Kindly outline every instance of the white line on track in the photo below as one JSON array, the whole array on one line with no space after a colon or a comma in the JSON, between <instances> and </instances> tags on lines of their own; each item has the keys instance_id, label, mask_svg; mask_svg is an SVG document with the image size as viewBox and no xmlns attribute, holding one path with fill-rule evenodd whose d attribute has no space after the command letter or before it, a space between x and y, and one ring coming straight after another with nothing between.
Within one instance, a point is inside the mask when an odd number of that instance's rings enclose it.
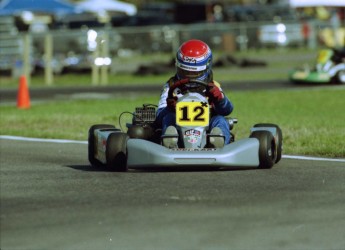
<instances>
[{"instance_id":1,"label":"white line on track","mask_svg":"<svg viewBox=\"0 0 345 250\"><path fill-rule=\"evenodd\" d=\"M23 141L40 142L44 142L61 143L71 143L82 144L86 144L89 142L85 141L72 140L56 139L49 139L33 138L17 136L12 136L2 135L1 134L0 139L14 140L19 141Z\"/></svg>"},{"instance_id":2,"label":"white line on track","mask_svg":"<svg viewBox=\"0 0 345 250\"><path fill-rule=\"evenodd\" d=\"M89 142L85 141L74 140L54 139L49 139L33 138L17 136L0 135L0 139L14 140L19 141L23 141L42 142L63 143L71 143L82 144L86 144ZM291 159L307 160L318 161L340 162L345 162L345 159L339 158L326 158L318 157L302 156L286 155L282 155L282 158Z\"/></svg>"},{"instance_id":3,"label":"white line on track","mask_svg":"<svg viewBox=\"0 0 345 250\"><path fill-rule=\"evenodd\" d=\"M318 157L304 156L300 156L286 155L282 155L282 158L291 159L307 160L320 161L337 162L344 162L345 164L345 159L339 158L326 158Z\"/></svg>"}]
</instances>

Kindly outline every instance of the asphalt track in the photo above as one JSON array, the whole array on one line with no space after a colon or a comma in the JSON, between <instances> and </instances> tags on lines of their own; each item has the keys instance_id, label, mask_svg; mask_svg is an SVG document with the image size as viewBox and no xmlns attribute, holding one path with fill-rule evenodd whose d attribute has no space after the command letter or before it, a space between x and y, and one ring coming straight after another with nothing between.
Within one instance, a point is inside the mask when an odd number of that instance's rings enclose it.
<instances>
[{"instance_id":1,"label":"asphalt track","mask_svg":"<svg viewBox=\"0 0 345 250\"><path fill-rule=\"evenodd\" d=\"M345 249L345 161L301 160L283 158L278 165L269 170L248 169L244 170L206 171L177 170L163 171L131 171L124 173L111 172L92 169L87 160L87 145L83 143L60 143L44 141L19 141L0 138L1 190L1 250L24 249L85 249L274 249Z\"/></svg>"},{"instance_id":2,"label":"asphalt track","mask_svg":"<svg viewBox=\"0 0 345 250\"><path fill-rule=\"evenodd\" d=\"M206 249L345 249L345 161L305 160L285 156L278 165L269 170L252 169L216 171L207 170L201 171L182 170L158 171L130 171L126 173L118 173L92 169L87 160L87 146L83 143L60 143L44 141L19 141L0 138L0 220L0 250L26 249L30 250L59 249ZM81 94L98 93L102 94L159 91L159 87L107 87L53 88L31 89L30 94L33 101L50 99L69 98ZM296 86L286 82L268 81L245 84L223 84L227 90L244 90L287 88L295 88ZM14 102L16 98L16 90L0 90L0 103Z\"/></svg>"}]
</instances>

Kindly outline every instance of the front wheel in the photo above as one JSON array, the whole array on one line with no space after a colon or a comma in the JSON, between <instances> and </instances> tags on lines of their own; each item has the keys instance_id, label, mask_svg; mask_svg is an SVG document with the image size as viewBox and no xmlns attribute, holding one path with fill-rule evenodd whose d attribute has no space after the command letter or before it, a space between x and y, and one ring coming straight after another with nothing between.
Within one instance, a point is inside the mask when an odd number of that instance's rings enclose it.
<instances>
[{"instance_id":1,"label":"front wheel","mask_svg":"<svg viewBox=\"0 0 345 250\"><path fill-rule=\"evenodd\" d=\"M88 158L90 163L92 167L96 167L96 168L105 166L102 163L95 158L96 148L95 134L94 134L96 129L114 129L115 127L115 126L108 124L98 124L90 127L88 134Z\"/></svg>"},{"instance_id":2,"label":"front wheel","mask_svg":"<svg viewBox=\"0 0 345 250\"><path fill-rule=\"evenodd\" d=\"M267 169L272 168L275 162L277 157L276 146L275 140L271 132L267 131L255 131L251 133L250 138L254 138L258 139L259 143L259 168L263 169Z\"/></svg>"},{"instance_id":3,"label":"front wheel","mask_svg":"<svg viewBox=\"0 0 345 250\"><path fill-rule=\"evenodd\" d=\"M340 70L337 74L336 76L337 80L340 84L345 84L345 70Z\"/></svg>"},{"instance_id":4,"label":"front wheel","mask_svg":"<svg viewBox=\"0 0 345 250\"><path fill-rule=\"evenodd\" d=\"M108 168L115 171L124 172L128 170L127 163L127 142L128 138L129 138L127 134L122 132L117 132L109 135L107 139L106 148L106 164Z\"/></svg>"},{"instance_id":5,"label":"front wheel","mask_svg":"<svg viewBox=\"0 0 345 250\"><path fill-rule=\"evenodd\" d=\"M277 150L277 157L275 163L277 163L281 160L283 147L283 136L281 128L278 125L269 123L261 123L259 124L255 124L254 127L275 127L277 130L277 136L276 140Z\"/></svg>"}]
</instances>

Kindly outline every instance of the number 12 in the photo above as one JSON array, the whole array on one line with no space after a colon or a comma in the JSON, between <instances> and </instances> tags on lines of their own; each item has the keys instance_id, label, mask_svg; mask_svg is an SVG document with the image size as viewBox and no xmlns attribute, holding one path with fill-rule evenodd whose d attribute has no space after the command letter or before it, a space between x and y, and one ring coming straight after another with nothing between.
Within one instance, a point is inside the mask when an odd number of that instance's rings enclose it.
<instances>
[{"instance_id":1,"label":"number 12","mask_svg":"<svg viewBox=\"0 0 345 250\"><path fill-rule=\"evenodd\" d=\"M193 111L194 119L193 117L192 121L201 121L201 122L205 121L205 118L202 117L205 111L201 106L196 106L198 107L194 107ZM180 109L182 112L182 118L179 120L184 121L191 121L191 120L188 116L188 106L182 106L184 107L180 107Z\"/></svg>"}]
</instances>

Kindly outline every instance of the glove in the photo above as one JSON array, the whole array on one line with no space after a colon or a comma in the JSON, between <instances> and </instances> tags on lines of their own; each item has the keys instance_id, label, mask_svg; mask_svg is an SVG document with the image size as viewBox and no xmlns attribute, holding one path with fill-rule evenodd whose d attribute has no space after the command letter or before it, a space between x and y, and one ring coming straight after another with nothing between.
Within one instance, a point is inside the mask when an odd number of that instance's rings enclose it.
<instances>
[{"instance_id":1,"label":"glove","mask_svg":"<svg viewBox=\"0 0 345 250\"><path fill-rule=\"evenodd\" d=\"M176 87L180 87L180 86L185 84L189 82L189 79L187 78L183 78L185 79L181 79L177 81L175 81L173 86Z\"/></svg>"},{"instance_id":2,"label":"glove","mask_svg":"<svg viewBox=\"0 0 345 250\"><path fill-rule=\"evenodd\" d=\"M221 91L215 84L211 82L212 83L208 83L208 91L206 92L206 96L208 97L211 102L217 102L221 101L224 97L223 93Z\"/></svg>"},{"instance_id":3,"label":"glove","mask_svg":"<svg viewBox=\"0 0 345 250\"><path fill-rule=\"evenodd\" d=\"M175 110L176 109L177 97L171 97L173 98L168 98L166 99L167 105L168 108L172 110Z\"/></svg>"},{"instance_id":4,"label":"glove","mask_svg":"<svg viewBox=\"0 0 345 250\"><path fill-rule=\"evenodd\" d=\"M166 99L167 105L168 108L172 110L174 110L176 109L177 97L171 97L173 98L168 98ZM183 79L182 79L175 82L174 83L173 85L169 91L172 91L173 90L180 87L181 86L185 85L184 84L189 82L189 79L187 78ZM170 92L169 93L170 96Z\"/></svg>"}]
</instances>

